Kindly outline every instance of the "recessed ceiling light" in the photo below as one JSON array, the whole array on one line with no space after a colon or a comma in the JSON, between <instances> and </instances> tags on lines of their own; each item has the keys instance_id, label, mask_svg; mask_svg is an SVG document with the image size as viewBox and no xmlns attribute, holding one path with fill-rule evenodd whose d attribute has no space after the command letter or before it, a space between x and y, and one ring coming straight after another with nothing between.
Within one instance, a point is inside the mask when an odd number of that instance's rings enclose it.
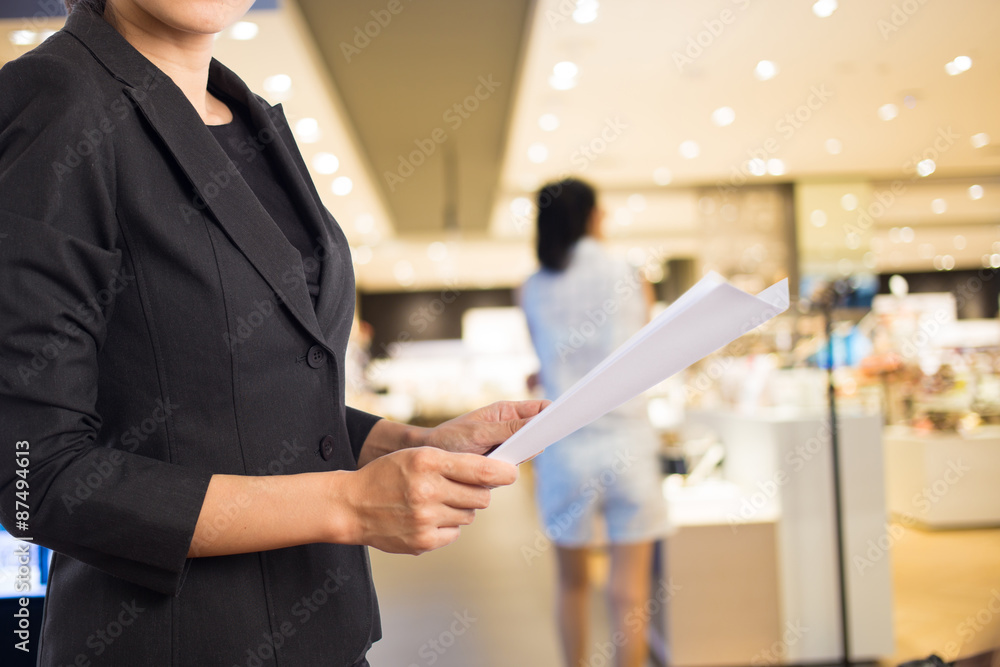
<instances>
[{"instance_id":1,"label":"recessed ceiling light","mask_svg":"<svg viewBox=\"0 0 1000 667\"><path fill-rule=\"evenodd\" d=\"M835 138L828 138L825 143L825 150L832 155L837 155L841 153L842 149L842 144L840 140Z\"/></svg>"},{"instance_id":2,"label":"recessed ceiling light","mask_svg":"<svg viewBox=\"0 0 1000 667\"><path fill-rule=\"evenodd\" d=\"M913 229L908 226L903 226L899 231L899 236L900 240L904 243L912 243L915 237L915 233Z\"/></svg>"},{"instance_id":3,"label":"recessed ceiling light","mask_svg":"<svg viewBox=\"0 0 1000 667\"><path fill-rule=\"evenodd\" d=\"M962 235L956 235L953 239L953 243L954 247L958 250L964 250L967 245L967 239Z\"/></svg>"},{"instance_id":4,"label":"recessed ceiling light","mask_svg":"<svg viewBox=\"0 0 1000 667\"><path fill-rule=\"evenodd\" d=\"M686 140L679 145L679 154L686 159L694 159L700 155L700 147L697 142L690 140Z\"/></svg>"},{"instance_id":5,"label":"recessed ceiling light","mask_svg":"<svg viewBox=\"0 0 1000 667\"><path fill-rule=\"evenodd\" d=\"M763 176L767 171L767 166L765 160L758 158L753 158L747 162L747 169L752 175L759 176Z\"/></svg>"},{"instance_id":6,"label":"recessed ceiling light","mask_svg":"<svg viewBox=\"0 0 1000 667\"><path fill-rule=\"evenodd\" d=\"M333 180L331 189L334 194L340 196L347 196L353 189L353 180L346 176L341 176Z\"/></svg>"},{"instance_id":7,"label":"recessed ceiling light","mask_svg":"<svg viewBox=\"0 0 1000 667\"><path fill-rule=\"evenodd\" d=\"M527 217L531 215L533 204L527 197L517 197L510 203L510 209L513 214L518 217Z\"/></svg>"},{"instance_id":8,"label":"recessed ceiling light","mask_svg":"<svg viewBox=\"0 0 1000 667\"><path fill-rule=\"evenodd\" d=\"M627 200L627 204L629 209L634 212L643 212L647 207L646 199L642 194L636 193L629 196Z\"/></svg>"},{"instance_id":9,"label":"recessed ceiling light","mask_svg":"<svg viewBox=\"0 0 1000 667\"><path fill-rule=\"evenodd\" d=\"M942 198L935 198L931 203L931 208L934 213L939 215L945 213L948 207L946 200Z\"/></svg>"},{"instance_id":10,"label":"recessed ceiling light","mask_svg":"<svg viewBox=\"0 0 1000 667\"><path fill-rule=\"evenodd\" d=\"M826 225L827 221L827 214L822 209L816 209L811 212L810 216L810 220L811 224L815 227L820 228Z\"/></svg>"},{"instance_id":11,"label":"recessed ceiling light","mask_svg":"<svg viewBox=\"0 0 1000 667\"><path fill-rule=\"evenodd\" d=\"M330 175L336 172L339 168L339 159L333 154L326 152L320 152L315 155L313 159L313 167L319 174L326 175Z\"/></svg>"},{"instance_id":12,"label":"recessed ceiling light","mask_svg":"<svg viewBox=\"0 0 1000 667\"><path fill-rule=\"evenodd\" d=\"M920 177L925 177L933 173L936 169L936 164L934 160L929 159L925 159L918 162L916 169L917 173Z\"/></svg>"},{"instance_id":13,"label":"recessed ceiling light","mask_svg":"<svg viewBox=\"0 0 1000 667\"><path fill-rule=\"evenodd\" d=\"M832 15L838 7L838 3L837 0L818 0L813 4L812 9L813 13L818 17L822 18L826 18Z\"/></svg>"},{"instance_id":14,"label":"recessed ceiling light","mask_svg":"<svg viewBox=\"0 0 1000 667\"><path fill-rule=\"evenodd\" d=\"M969 70L972 65L972 60L968 56L959 56L945 65L945 69L948 74L952 76L955 76Z\"/></svg>"},{"instance_id":15,"label":"recessed ceiling light","mask_svg":"<svg viewBox=\"0 0 1000 667\"><path fill-rule=\"evenodd\" d=\"M984 190L982 186L977 184L974 184L968 188L968 196L973 200L977 200L982 199L984 194Z\"/></svg>"},{"instance_id":16,"label":"recessed ceiling light","mask_svg":"<svg viewBox=\"0 0 1000 667\"><path fill-rule=\"evenodd\" d=\"M403 286L409 286L413 284L415 280L415 271L412 263L404 259L396 262L393 268L393 274L399 284Z\"/></svg>"},{"instance_id":17,"label":"recessed ceiling light","mask_svg":"<svg viewBox=\"0 0 1000 667\"><path fill-rule=\"evenodd\" d=\"M845 193L841 198L840 203L842 208L846 211L852 211L858 208L858 198L852 193Z\"/></svg>"},{"instance_id":18,"label":"recessed ceiling light","mask_svg":"<svg viewBox=\"0 0 1000 667\"><path fill-rule=\"evenodd\" d=\"M886 121L890 121L898 116L898 108L895 104L887 103L878 108L877 112L880 119Z\"/></svg>"},{"instance_id":19,"label":"recessed ceiling light","mask_svg":"<svg viewBox=\"0 0 1000 667\"><path fill-rule=\"evenodd\" d=\"M318 122L316 119L308 117L297 121L295 125L295 133L299 140L304 143L314 143L318 141L320 137L320 132Z\"/></svg>"},{"instance_id":20,"label":"recessed ceiling light","mask_svg":"<svg viewBox=\"0 0 1000 667\"><path fill-rule=\"evenodd\" d=\"M530 145L527 152L528 159L532 162L538 164L545 162L548 158L549 154L549 150L544 144L536 142Z\"/></svg>"},{"instance_id":21,"label":"recessed ceiling light","mask_svg":"<svg viewBox=\"0 0 1000 667\"><path fill-rule=\"evenodd\" d=\"M239 21L232 26L230 30L230 36L234 39L243 41L255 39L259 32L259 28L256 23L249 21Z\"/></svg>"},{"instance_id":22,"label":"recessed ceiling light","mask_svg":"<svg viewBox=\"0 0 1000 667\"><path fill-rule=\"evenodd\" d=\"M730 107L724 106L716 109L712 112L711 117L713 123L720 127L724 127L733 123L735 119L735 111Z\"/></svg>"},{"instance_id":23,"label":"recessed ceiling light","mask_svg":"<svg viewBox=\"0 0 1000 667\"><path fill-rule=\"evenodd\" d=\"M777 66L774 62L767 60L762 60L757 63L754 72L754 74L759 81L766 81L774 77L779 71Z\"/></svg>"},{"instance_id":24,"label":"recessed ceiling light","mask_svg":"<svg viewBox=\"0 0 1000 667\"><path fill-rule=\"evenodd\" d=\"M556 64L553 68L553 72L549 79L550 86L558 90L568 90L576 86L579 69L577 65L570 61L563 61Z\"/></svg>"},{"instance_id":25,"label":"recessed ceiling light","mask_svg":"<svg viewBox=\"0 0 1000 667\"><path fill-rule=\"evenodd\" d=\"M981 148L987 146L990 142L990 137L987 133L981 132L971 136L970 139L971 143L974 148Z\"/></svg>"},{"instance_id":26,"label":"recessed ceiling light","mask_svg":"<svg viewBox=\"0 0 1000 667\"><path fill-rule=\"evenodd\" d=\"M576 7L572 15L573 20L580 24L589 24L597 19L599 4L596 0L577 0Z\"/></svg>"},{"instance_id":27,"label":"recessed ceiling light","mask_svg":"<svg viewBox=\"0 0 1000 667\"><path fill-rule=\"evenodd\" d=\"M547 113L539 117L538 123L540 128L545 131L549 131L550 132L556 130L560 125L560 119L555 114Z\"/></svg>"},{"instance_id":28,"label":"recessed ceiling light","mask_svg":"<svg viewBox=\"0 0 1000 667\"><path fill-rule=\"evenodd\" d=\"M436 241L429 244L427 250L428 258L435 262L441 262L447 259L448 255L448 249L444 242Z\"/></svg>"},{"instance_id":29,"label":"recessed ceiling light","mask_svg":"<svg viewBox=\"0 0 1000 667\"><path fill-rule=\"evenodd\" d=\"M656 184L662 186L666 186L672 182L672 174L671 170L665 167L659 167L653 170L653 179Z\"/></svg>"},{"instance_id":30,"label":"recessed ceiling light","mask_svg":"<svg viewBox=\"0 0 1000 667\"><path fill-rule=\"evenodd\" d=\"M351 248L353 264L364 265L369 263L373 256L372 249L366 245L363 245Z\"/></svg>"},{"instance_id":31,"label":"recessed ceiling light","mask_svg":"<svg viewBox=\"0 0 1000 667\"><path fill-rule=\"evenodd\" d=\"M14 30L9 33L9 39L12 44L16 46L28 46L33 44L38 40L38 35L35 31L22 29L20 30Z\"/></svg>"},{"instance_id":32,"label":"recessed ceiling light","mask_svg":"<svg viewBox=\"0 0 1000 667\"><path fill-rule=\"evenodd\" d=\"M292 81L290 77L286 74L275 74L264 79L263 86L265 91L274 94L278 94L287 92L291 89Z\"/></svg>"},{"instance_id":33,"label":"recessed ceiling light","mask_svg":"<svg viewBox=\"0 0 1000 667\"><path fill-rule=\"evenodd\" d=\"M772 175L779 176L785 173L786 168L783 160L776 158L767 159L767 171Z\"/></svg>"},{"instance_id":34,"label":"recessed ceiling light","mask_svg":"<svg viewBox=\"0 0 1000 667\"><path fill-rule=\"evenodd\" d=\"M354 226L357 231L362 234L365 235L369 234L375 230L375 222L374 218L371 214L365 213L358 216L355 220Z\"/></svg>"}]
</instances>

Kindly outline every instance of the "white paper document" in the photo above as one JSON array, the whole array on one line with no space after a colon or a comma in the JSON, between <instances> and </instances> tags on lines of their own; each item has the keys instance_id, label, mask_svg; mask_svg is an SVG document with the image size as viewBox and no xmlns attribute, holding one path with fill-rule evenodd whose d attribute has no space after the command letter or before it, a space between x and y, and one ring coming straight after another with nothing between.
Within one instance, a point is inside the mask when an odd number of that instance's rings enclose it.
<instances>
[{"instance_id":1,"label":"white paper document","mask_svg":"<svg viewBox=\"0 0 1000 667\"><path fill-rule=\"evenodd\" d=\"M756 295L750 295L729 284L717 273L711 272L593 369L514 435L490 453L489 457L518 464L536 455L547 447L593 421L785 311L789 306L788 279L782 280Z\"/></svg>"}]
</instances>

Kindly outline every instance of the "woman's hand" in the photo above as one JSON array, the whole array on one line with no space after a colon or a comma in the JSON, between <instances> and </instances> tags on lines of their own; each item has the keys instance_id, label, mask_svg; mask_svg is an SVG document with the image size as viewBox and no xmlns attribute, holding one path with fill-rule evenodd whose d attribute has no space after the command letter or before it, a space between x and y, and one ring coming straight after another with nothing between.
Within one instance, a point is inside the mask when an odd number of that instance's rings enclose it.
<instances>
[{"instance_id":1,"label":"woman's hand","mask_svg":"<svg viewBox=\"0 0 1000 667\"><path fill-rule=\"evenodd\" d=\"M496 402L441 424L423 433L423 444L448 451L484 454L497 445L501 444L522 427L551 402L546 400L517 401L506 401Z\"/></svg>"},{"instance_id":2,"label":"woman's hand","mask_svg":"<svg viewBox=\"0 0 1000 667\"><path fill-rule=\"evenodd\" d=\"M366 544L391 553L418 554L445 546L458 538L461 526L471 524L476 510L488 508L491 488L511 484L517 479L518 472L515 466L475 454L446 452L432 447L418 447L402 450L380 457L356 472L337 473L341 480L331 490L335 495L332 501L344 507L330 514L335 522L339 516L346 519L336 531L340 542Z\"/></svg>"}]
</instances>

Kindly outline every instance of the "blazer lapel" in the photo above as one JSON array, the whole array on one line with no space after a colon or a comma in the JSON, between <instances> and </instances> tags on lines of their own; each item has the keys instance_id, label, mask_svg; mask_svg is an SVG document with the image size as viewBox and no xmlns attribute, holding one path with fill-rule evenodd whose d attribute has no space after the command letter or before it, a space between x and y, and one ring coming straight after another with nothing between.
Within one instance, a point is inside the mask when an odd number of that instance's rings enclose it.
<instances>
[{"instance_id":1,"label":"blazer lapel","mask_svg":"<svg viewBox=\"0 0 1000 667\"><path fill-rule=\"evenodd\" d=\"M300 280L288 281L284 277L301 266L300 255L265 211L188 100L170 79L138 52L105 21L82 12L73 12L67 21L66 29L77 37L126 86L125 93L144 116L192 184L197 196L190 204L193 211L208 209L229 237L302 325L319 342L329 347L320 327L304 281Z\"/></svg>"}]
</instances>

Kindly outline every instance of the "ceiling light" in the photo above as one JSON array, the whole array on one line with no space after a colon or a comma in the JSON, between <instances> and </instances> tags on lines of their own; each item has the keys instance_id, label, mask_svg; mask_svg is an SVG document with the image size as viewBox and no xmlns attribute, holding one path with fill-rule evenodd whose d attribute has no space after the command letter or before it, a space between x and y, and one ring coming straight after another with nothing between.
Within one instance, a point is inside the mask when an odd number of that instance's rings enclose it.
<instances>
[{"instance_id":1,"label":"ceiling light","mask_svg":"<svg viewBox=\"0 0 1000 667\"><path fill-rule=\"evenodd\" d=\"M971 143L974 148L980 148L984 147L990 143L990 138L988 134L983 132L981 132L971 136L970 139Z\"/></svg>"},{"instance_id":2,"label":"ceiling light","mask_svg":"<svg viewBox=\"0 0 1000 667\"><path fill-rule=\"evenodd\" d=\"M240 21L235 23L230 30L230 36L234 39L244 41L253 39L258 35L259 29L258 25L256 23L249 21Z\"/></svg>"},{"instance_id":3,"label":"ceiling light","mask_svg":"<svg viewBox=\"0 0 1000 667\"><path fill-rule=\"evenodd\" d=\"M964 235L956 235L953 239L953 243L954 247L958 250L964 250L967 245L967 241Z\"/></svg>"},{"instance_id":4,"label":"ceiling light","mask_svg":"<svg viewBox=\"0 0 1000 667\"><path fill-rule=\"evenodd\" d=\"M811 212L810 216L810 220L811 224L815 227L820 228L826 225L827 221L827 216L824 210L816 209Z\"/></svg>"},{"instance_id":5,"label":"ceiling light","mask_svg":"<svg viewBox=\"0 0 1000 667\"><path fill-rule=\"evenodd\" d=\"M643 212L647 207L647 203L645 198L642 194L636 193L629 196L627 200L627 204L629 209L634 212Z\"/></svg>"},{"instance_id":6,"label":"ceiling light","mask_svg":"<svg viewBox=\"0 0 1000 667\"><path fill-rule=\"evenodd\" d=\"M917 173L920 177L925 177L933 173L936 169L936 164L934 160L929 159L925 159L918 162L916 169Z\"/></svg>"},{"instance_id":7,"label":"ceiling light","mask_svg":"<svg viewBox=\"0 0 1000 667\"><path fill-rule=\"evenodd\" d=\"M767 60L762 60L757 63L754 72L754 74L757 79L761 81L766 81L774 77L779 72L778 68L774 62Z\"/></svg>"},{"instance_id":8,"label":"ceiling light","mask_svg":"<svg viewBox=\"0 0 1000 667\"><path fill-rule=\"evenodd\" d=\"M517 197L510 203L510 209L513 215L523 218L531 215L533 206L532 202L526 197Z\"/></svg>"},{"instance_id":9,"label":"ceiling light","mask_svg":"<svg viewBox=\"0 0 1000 667\"><path fill-rule=\"evenodd\" d=\"M837 0L818 0L813 4L812 9L813 13L818 17L822 18L826 18L832 15L838 7Z\"/></svg>"},{"instance_id":10,"label":"ceiling light","mask_svg":"<svg viewBox=\"0 0 1000 667\"><path fill-rule=\"evenodd\" d=\"M832 155L837 155L841 153L842 149L842 144L840 140L835 138L828 138L825 143L825 147L828 153Z\"/></svg>"},{"instance_id":11,"label":"ceiling light","mask_svg":"<svg viewBox=\"0 0 1000 667\"><path fill-rule=\"evenodd\" d=\"M887 103L878 108L877 112L880 119L886 121L890 121L898 116L898 108L895 104Z\"/></svg>"},{"instance_id":12,"label":"ceiling light","mask_svg":"<svg viewBox=\"0 0 1000 667\"><path fill-rule=\"evenodd\" d=\"M575 63L568 61L563 61L556 64L553 68L553 72L549 79L550 86L557 90L568 90L576 86L579 69Z\"/></svg>"},{"instance_id":13,"label":"ceiling light","mask_svg":"<svg viewBox=\"0 0 1000 667\"><path fill-rule=\"evenodd\" d=\"M363 245L351 249L353 263L357 265L364 265L369 263L373 257L372 249L368 245Z\"/></svg>"},{"instance_id":14,"label":"ceiling light","mask_svg":"<svg viewBox=\"0 0 1000 667\"><path fill-rule=\"evenodd\" d=\"M289 91L292 83L290 76L283 74L277 74L265 78L263 86L266 91L272 93L280 93Z\"/></svg>"},{"instance_id":15,"label":"ceiling light","mask_svg":"<svg viewBox=\"0 0 1000 667\"><path fill-rule=\"evenodd\" d=\"M596 0L577 0L576 7L572 15L573 20L580 24L587 24L596 21L599 4Z\"/></svg>"},{"instance_id":16,"label":"ceiling light","mask_svg":"<svg viewBox=\"0 0 1000 667\"><path fill-rule=\"evenodd\" d=\"M679 145L679 149L680 155L686 159L694 159L700 155L700 147L694 140L686 140Z\"/></svg>"},{"instance_id":17,"label":"ceiling light","mask_svg":"<svg viewBox=\"0 0 1000 667\"><path fill-rule=\"evenodd\" d=\"M983 186L975 184L968 188L968 196L973 200L977 200L982 199L984 193Z\"/></svg>"},{"instance_id":18,"label":"ceiling light","mask_svg":"<svg viewBox=\"0 0 1000 667\"><path fill-rule=\"evenodd\" d=\"M355 220L354 226L359 233L366 235L374 231L375 225L374 217L370 214L365 213L358 216Z\"/></svg>"},{"instance_id":19,"label":"ceiling light","mask_svg":"<svg viewBox=\"0 0 1000 667\"><path fill-rule=\"evenodd\" d=\"M539 164L545 162L549 155L549 150L543 143L534 143L529 146L527 153L528 159L533 163Z\"/></svg>"},{"instance_id":20,"label":"ceiling light","mask_svg":"<svg viewBox=\"0 0 1000 667\"><path fill-rule=\"evenodd\" d=\"M713 111L711 117L713 123L720 127L724 127L733 123L735 119L735 112L731 107L723 106Z\"/></svg>"},{"instance_id":21,"label":"ceiling light","mask_svg":"<svg viewBox=\"0 0 1000 667\"><path fill-rule=\"evenodd\" d=\"M759 176L763 176L767 171L767 166L765 160L758 158L753 158L747 162L747 169L752 175Z\"/></svg>"},{"instance_id":22,"label":"ceiling light","mask_svg":"<svg viewBox=\"0 0 1000 667\"><path fill-rule=\"evenodd\" d=\"M315 155L313 159L313 166L317 173L324 175L330 175L336 172L339 168L339 159L333 154L326 152L320 152Z\"/></svg>"},{"instance_id":23,"label":"ceiling light","mask_svg":"<svg viewBox=\"0 0 1000 667\"><path fill-rule=\"evenodd\" d=\"M9 33L9 39L12 44L16 46L28 46L34 44L39 37L35 31L21 29L23 30L14 30Z\"/></svg>"},{"instance_id":24,"label":"ceiling light","mask_svg":"<svg viewBox=\"0 0 1000 667\"><path fill-rule=\"evenodd\" d=\"M840 203L842 208L846 211L852 211L856 209L858 205L858 198L852 193L845 193L841 198Z\"/></svg>"},{"instance_id":25,"label":"ceiling light","mask_svg":"<svg viewBox=\"0 0 1000 667\"><path fill-rule=\"evenodd\" d=\"M954 257L950 255L943 255L941 258L941 266L944 270L949 271L954 269L956 263Z\"/></svg>"},{"instance_id":26,"label":"ceiling light","mask_svg":"<svg viewBox=\"0 0 1000 667\"><path fill-rule=\"evenodd\" d=\"M939 215L945 213L948 207L946 200L941 198L935 198L931 203L931 208L934 213Z\"/></svg>"},{"instance_id":27,"label":"ceiling light","mask_svg":"<svg viewBox=\"0 0 1000 667\"><path fill-rule=\"evenodd\" d=\"M304 143L314 143L318 141L320 137L320 132L318 122L316 119L308 117L297 121L295 125L295 133L299 140Z\"/></svg>"},{"instance_id":28,"label":"ceiling light","mask_svg":"<svg viewBox=\"0 0 1000 667\"><path fill-rule=\"evenodd\" d=\"M766 164L768 173L772 175L779 176L785 174L786 169L783 160L776 158L770 158Z\"/></svg>"},{"instance_id":29,"label":"ceiling light","mask_svg":"<svg viewBox=\"0 0 1000 667\"><path fill-rule=\"evenodd\" d=\"M337 178L333 181L331 189L334 194L340 196L347 196L353 189L353 181L348 177L342 176Z\"/></svg>"},{"instance_id":30,"label":"ceiling light","mask_svg":"<svg viewBox=\"0 0 1000 667\"><path fill-rule=\"evenodd\" d=\"M413 284L415 280L415 271L412 263L407 260L398 260L393 267L393 274L398 283L402 286L409 286Z\"/></svg>"},{"instance_id":31,"label":"ceiling light","mask_svg":"<svg viewBox=\"0 0 1000 667\"><path fill-rule=\"evenodd\" d=\"M665 167L659 167L653 170L653 181L658 185L665 186L671 183L672 179L672 174L671 170Z\"/></svg>"},{"instance_id":32,"label":"ceiling light","mask_svg":"<svg viewBox=\"0 0 1000 667\"><path fill-rule=\"evenodd\" d=\"M907 279L904 276L897 274L890 276L889 283L890 293L897 297L905 297L908 293L909 287Z\"/></svg>"},{"instance_id":33,"label":"ceiling light","mask_svg":"<svg viewBox=\"0 0 1000 667\"><path fill-rule=\"evenodd\" d=\"M914 240L915 236L914 230L911 227L905 226L900 229L899 234L899 239L904 243L910 243Z\"/></svg>"},{"instance_id":34,"label":"ceiling light","mask_svg":"<svg viewBox=\"0 0 1000 667\"><path fill-rule=\"evenodd\" d=\"M448 253L447 246L442 242L436 241L429 244L427 250L427 254L430 259L435 262L441 262L447 259Z\"/></svg>"},{"instance_id":35,"label":"ceiling light","mask_svg":"<svg viewBox=\"0 0 1000 667\"><path fill-rule=\"evenodd\" d=\"M959 56L945 65L945 70L949 75L954 76L969 70L972 65L972 60L967 56Z\"/></svg>"},{"instance_id":36,"label":"ceiling light","mask_svg":"<svg viewBox=\"0 0 1000 667\"><path fill-rule=\"evenodd\" d=\"M547 113L539 117L538 123L540 128L545 131L550 132L556 130L560 125L560 119L555 114Z\"/></svg>"},{"instance_id":37,"label":"ceiling light","mask_svg":"<svg viewBox=\"0 0 1000 667\"><path fill-rule=\"evenodd\" d=\"M633 220L633 213L627 208L621 207L615 210L614 217L615 221L618 225L627 226L631 224Z\"/></svg>"}]
</instances>

